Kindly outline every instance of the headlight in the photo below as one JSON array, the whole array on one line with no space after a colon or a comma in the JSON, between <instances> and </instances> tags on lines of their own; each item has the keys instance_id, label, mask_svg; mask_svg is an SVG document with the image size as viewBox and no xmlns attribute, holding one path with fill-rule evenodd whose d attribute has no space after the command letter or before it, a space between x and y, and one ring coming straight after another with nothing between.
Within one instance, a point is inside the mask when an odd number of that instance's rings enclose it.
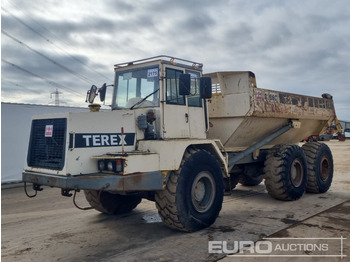
<instances>
[{"instance_id":1,"label":"headlight","mask_svg":"<svg viewBox=\"0 0 350 262\"><path fill-rule=\"evenodd\" d=\"M109 171L113 171L114 170L114 166L112 161L108 161L107 164L107 170Z\"/></svg>"},{"instance_id":2,"label":"headlight","mask_svg":"<svg viewBox=\"0 0 350 262\"><path fill-rule=\"evenodd\" d=\"M98 163L98 169L101 171L105 170L105 161L103 160L99 160Z\"/></svg>"},{"instance_id":3,"label":"headlight","mask_svg":"<svg viewBox=\"0 0 350 262\"><path fill-rule=\"evenodd\" d=\"M115 172L122 172L124 169L124 159L104 159L98 161L98 170L102 172L104 171Z\"/></svg>"}]
</instances>

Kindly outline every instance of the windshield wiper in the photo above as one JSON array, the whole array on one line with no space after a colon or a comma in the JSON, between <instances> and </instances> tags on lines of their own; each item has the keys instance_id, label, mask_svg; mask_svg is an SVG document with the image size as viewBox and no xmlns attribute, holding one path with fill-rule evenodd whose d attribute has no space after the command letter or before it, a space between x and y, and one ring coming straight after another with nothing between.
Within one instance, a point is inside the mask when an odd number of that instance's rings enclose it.
<instances>
[{"instance_id":1,"label":"windshield wiper","mask_svg":"<svg viewBox=\"0 0 350 262\"><path fill-rule=\"evenodd\" d=\"M132 109L136 106L142 103L149 97L159 91L159 87L158 89L148 95L141 100L139 101L131 107L129 108Z\"/></svg>"}]
</instances>

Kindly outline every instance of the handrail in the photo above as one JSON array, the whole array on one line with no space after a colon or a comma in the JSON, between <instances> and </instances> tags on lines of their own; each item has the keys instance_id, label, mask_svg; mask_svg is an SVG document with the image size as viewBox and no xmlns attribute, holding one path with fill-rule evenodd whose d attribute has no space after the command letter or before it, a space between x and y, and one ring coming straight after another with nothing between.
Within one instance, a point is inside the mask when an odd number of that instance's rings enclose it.
<instances>
[{"instance_id":1,"label":"handrail","mask_svg":"<svg viewBox=\"0 0 350 262\"><path fill-rule=\"evenodd\" d=\"M130 65L137 63L144 62L152 60L159 58L165 58L170 59L169 62L169 63L173 64L174 63L175 65L175 60L180 60L178 61L184 62L189 64L193 67L201 69L203 66L203 64L201 63L188 60L171 56L165 55L161 55L157 56L141 59L128 62L120 63L114 65L115 68Z\"/></svg>"}]
</instances>

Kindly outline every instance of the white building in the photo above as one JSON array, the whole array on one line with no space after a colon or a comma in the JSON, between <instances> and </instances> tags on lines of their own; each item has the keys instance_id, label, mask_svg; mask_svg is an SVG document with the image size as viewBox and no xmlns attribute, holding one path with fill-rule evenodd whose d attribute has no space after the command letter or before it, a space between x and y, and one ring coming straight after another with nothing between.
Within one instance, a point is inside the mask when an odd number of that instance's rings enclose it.
<instances>
[{"instance_id":1,"label":"white building","mask_svg":"<svg viewBox=\"0 0 350 262\"><path fill-rule=\"evenodd\" d=\"M90 110L87 108L66 107L58 106L52 106L8 103L1 103L1 183L17 182L22 180L22 172L26 159L28 147L31 125L31 120L33 115L70 112L85 112Z\"/></svg>"}]
</instances>

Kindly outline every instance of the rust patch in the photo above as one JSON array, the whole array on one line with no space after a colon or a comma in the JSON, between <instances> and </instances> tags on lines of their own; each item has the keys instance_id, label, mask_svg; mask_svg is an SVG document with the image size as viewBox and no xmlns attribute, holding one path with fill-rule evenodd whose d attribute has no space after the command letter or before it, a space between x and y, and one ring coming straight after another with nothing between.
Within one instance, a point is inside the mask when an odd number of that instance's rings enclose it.
<instances>
[{"instance_id":1,"label":"rust patch","mask_svg":"<svg viewBox=\"0 0 350 262\"><path fill-rule=\"evenodd\" d=\"M136 174L128 175L128 179L130 183L131 182L136 185L141 184L145 177L146 177L148 176L143 176L142 173L134 173Z\"/></svg>"},{"instance_id":2,"label":"rust patch","mask_svg":"<svg viewBox=\"0 0 350 262\"><path fill-rule=\"evenodd\" d=\"M333 101L334 100L323 98L312 97L276 91L264 89L256 88L254 91L254 95L253 99L254 103L254 111L253 115L262 117L284 117L289 118L310 117L323 119L335 116Z\"/></svg>"}]
</instances>

